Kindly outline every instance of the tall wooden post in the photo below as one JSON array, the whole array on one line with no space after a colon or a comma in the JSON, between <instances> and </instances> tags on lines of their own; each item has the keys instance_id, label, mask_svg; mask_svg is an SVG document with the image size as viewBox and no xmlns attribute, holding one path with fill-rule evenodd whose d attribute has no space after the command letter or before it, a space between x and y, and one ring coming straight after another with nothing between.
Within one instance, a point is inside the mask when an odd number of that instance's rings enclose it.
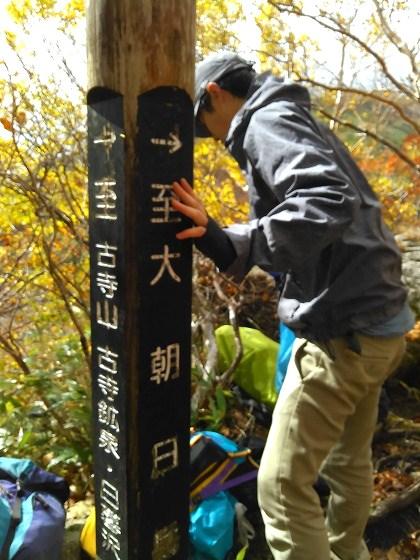
<instances>
[{"instance_id":1,"label":"tall wooden post","mask_svg":"<svg viewBox=\"0 0 420 560\"><path fill-rule=\"evenodd\" d=\"M194 41L195 0L90 0L88 11L88 131L92 332L92 373L96 509L97 517L97 557L103 560L184 560L188 557L189 477L191 244L176 241L175 232L187 225L170 206L171 182L182 177L192 180Z\"/></svg>"}]
</instances>

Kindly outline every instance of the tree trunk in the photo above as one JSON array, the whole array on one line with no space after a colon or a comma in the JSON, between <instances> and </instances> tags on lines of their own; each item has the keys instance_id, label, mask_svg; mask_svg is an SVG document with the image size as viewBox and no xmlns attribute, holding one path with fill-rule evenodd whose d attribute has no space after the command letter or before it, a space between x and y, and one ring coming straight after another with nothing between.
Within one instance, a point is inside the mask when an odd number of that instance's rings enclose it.
<instances>
[{"instance_id":1,"label":"tree trunk","mask_svg":"<svg viewBox=\"0 0 420 560\"><path fill-rule=\"evenodd\" d=\"M172 182L184 176L192 182L194 47L195 1L188 0L91 0L88 9L88 55L89 191L92 334L92 376L97 537L97 554L102 560L167 559L184 560L188 555L189 492L190 345L191 303L191 242L178 242L174 234L187 225L172 209L170 203Z\"/></svg>"}]
</instances>

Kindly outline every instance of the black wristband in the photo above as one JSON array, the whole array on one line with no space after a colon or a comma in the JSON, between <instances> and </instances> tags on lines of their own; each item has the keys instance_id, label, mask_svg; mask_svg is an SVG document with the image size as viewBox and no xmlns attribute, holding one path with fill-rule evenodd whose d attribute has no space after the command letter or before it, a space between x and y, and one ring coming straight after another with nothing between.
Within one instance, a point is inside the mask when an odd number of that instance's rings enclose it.
<instances>
[{"instance_id":1,"label":"black wristband","mask_svg":"<svg viewBox=\"0 0 420 560\"><path fill-rule=\"evenodd\" d=\"M226 233L213 219L209 217L206 234L202 237L195 240L195 245L203 254L212 259L221 272L225 271L236 259L236 252L232 242Z\"/></svg>"}]
</instances>

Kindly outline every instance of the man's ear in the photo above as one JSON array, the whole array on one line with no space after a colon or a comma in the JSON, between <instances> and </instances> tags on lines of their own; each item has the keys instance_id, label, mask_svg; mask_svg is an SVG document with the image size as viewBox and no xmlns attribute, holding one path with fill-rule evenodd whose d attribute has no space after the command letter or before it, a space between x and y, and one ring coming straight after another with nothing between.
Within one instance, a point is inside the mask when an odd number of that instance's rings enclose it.
<instances>
[{"instance_id":1,"label":"man's ear","mask_svg":"<svg viewBox=\"0 0 420 560\"><path fill-rule=\"evenodd\" d=\"M222 91L222 88L215 82L209 82L206 86L206 91L209 93L210 97L218 97Z\"/></svg>"}]
</instances>

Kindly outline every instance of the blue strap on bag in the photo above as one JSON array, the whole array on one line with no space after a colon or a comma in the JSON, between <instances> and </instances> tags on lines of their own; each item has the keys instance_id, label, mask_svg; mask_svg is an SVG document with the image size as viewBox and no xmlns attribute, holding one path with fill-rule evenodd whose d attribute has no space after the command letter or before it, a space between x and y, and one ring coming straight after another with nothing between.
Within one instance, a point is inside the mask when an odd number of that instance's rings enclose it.
<instances>
[{"instance_id":1,"label":"blue strap on bag","mask_svg":"<svg viewBox=\"0 0 420 560\"><path fill-rule=\"evenodd\" d=\"M24 459L16 459L0 457L0 560L59 560L61 556L61 551L64 538L64 531L65 513L63 505L69 495L69 487L65 480L36 466L32 461Z\"/></svg>"},{"instance_id":2,"label":"blue strap on bag","mask_svg":"<svg viewBox=\"0 0 420 560\"><path fill-rule=\"evenodd\" d=\"M286 326L283 322L280 322L280 346L277 361L275 381L275 388L277 392L279 392L284 381L286 374L289 361L291 356L293 344L296 337L293 331Z\"/></svg>"}]
</instances>

